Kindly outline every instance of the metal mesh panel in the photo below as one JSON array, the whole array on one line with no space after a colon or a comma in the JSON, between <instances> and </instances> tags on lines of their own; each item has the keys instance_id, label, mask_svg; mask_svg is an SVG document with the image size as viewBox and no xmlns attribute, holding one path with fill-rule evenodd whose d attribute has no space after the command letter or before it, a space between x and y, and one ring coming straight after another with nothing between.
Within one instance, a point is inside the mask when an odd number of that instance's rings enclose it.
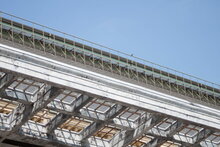
<instances>
[{"instance_id":1,"label":"metal mesh panel","mask_svg":"<svg viewBox=\"0 0 220 147\"><path fill-rule=\"evenodd\" d=\"M91 125L91 121L82 119L75 117L73 117L69 119L58 128L63 129L75 132L80 132L86 128L90 125Z\"/></svg>"},{"instance_id":2,"label":"metal mesh panel","mask_svg":"<svg viewBox=\"0 0 220 147\"><path fill-rule=\"evenodd\" d=\"M109 140L113 138L114 136L115 135L120 132L120 129L114 128L115 127L106 126L104 127L95 133L94 136L98 138L105 139Z\"/></svg>"},{"instance_id":3,"label":"metal mesh panel","mask_svg":"<svg viewBox=\"0 0 220 147\"><path fill-rule=\"evenodd\" d=\"M110 117L118 111L121 107L119 104L117 104L110 102L99 99L93 99L80 110L81 114L87 116L102 120L105 120Z\"/></svg>"},{"instance_id":4,"label":"metal mesh panel","mask_svg":"<svg viewBox=\"0 0 220 147\"><path fill-rule=\"evenodd\" d=\"M129 143L129 147L140 147L147 146L148 145L149 147L149 143L155 138L153 136L147 135L143 135L143 136L137 139L130 144Z\"/></svg>"},{"instance_id":5,"label":"metal mesh panel","mask_svg":"<svg viewBox=\"0 0 220 147\"><path fill-rule=\"evenodd\" d=\"M22 78L23 77L18 77L10 84L6 90L6 94L11 97L18 99L19 99L30 102L35 102L37 99L37 94L38 94L40 90L42 90L45 85L45 84L28 79Z\"/></svg>"},{"instance_id":6,"label":"metal mesh panel","mask_svg":"<svg viewBox=\"0 0 220 147\"><path fill-rule=\"evenodd\" d=\"M157 135L166 137L166 136L174 131L175 131L176 127L177 129L178 124L177 120L175 120L168 118L166 118L164 119L153 127L149 132L154 134Z\"/></svg>"},{"instance_id":7,"label":"metal mesh panel","mask_svg":"<svg viewBox=\"0 0 220 147\"><path fill-rule=\"evenodd\" d=\"M54 111L46 109L44 109L40 111L31 118L30 120L41 124L45 125L50 122L54 117L55 119L55 117L58 113Z\"/></svg>"},{"instance_id":8,"label":"metal mesh panel","mask_svg":"<svg viewBox=\"0 0 220 147\"><path fill-rule=\"evenodd\" d=\"M63 92L58 95L55 99L48 104L48 107L57 109L61 110L65 113L66 112L72 112L75 108L79 106L89 98L87 95L83 95L80 93L73 91L68 90L64 90Z\"/></svg>"},{"instance_id":9,"label":"metal mesh panel","mask_svg":"<svg viewBox=\"0 0 220 147\"><path fill-rule=\"evenodd\" d=\"M180 147L181 145L181 144L170 141L168 141L164 143L159 147Z\"/></svg>"},{"instance_id":10,"label":"metal mesh panel","mask_svg":"<svg viewBox=\"0 0 220 147\"><path fill-rule=\"evenodd\" d=\"M201 138L205 136L206 134L206 130L203 128L198 126L192 125L188 125L184 127L183 127L179 132L174 135L174 138L177 140L184 142L190 143L192 144L199 140Z\"/></svg>"},{"instance_id":11,"label":"metal mesh panel","mask_svg":"<svg viewBox=\"0 0 220 147\"><path fill-rule=\"evenodd\" d=\"M202 141L200 144L202 147L219 147L220 145L220 132L216 132L212 134Z\"/></svg>"},{"instance_id":12,"label":"metal mesh panel","mask_svg":"<svg viewBox=\"0 0 220 147\"><path fill-rule=\"evenodd\" d=\"M17 109L15 108L19 105L18 104L17 102L13 102L9 100L5 99L0 99L0 113L7 114L11 113L14 109Z\"/></svg>"},{"instance_id":13,"label":"metal mesh panel","mask_svg":"<svg viewBox=\"0 0 220 147\"><path fill-rule=\"evenodd\" d=\"M34 95L38 92L43 85L42 83L33 81L34 80L30 80L19 77L19 78L16 79L8 88L8 89L15 90L27 93L33 95Z\"/></svg>"}]
</instances>

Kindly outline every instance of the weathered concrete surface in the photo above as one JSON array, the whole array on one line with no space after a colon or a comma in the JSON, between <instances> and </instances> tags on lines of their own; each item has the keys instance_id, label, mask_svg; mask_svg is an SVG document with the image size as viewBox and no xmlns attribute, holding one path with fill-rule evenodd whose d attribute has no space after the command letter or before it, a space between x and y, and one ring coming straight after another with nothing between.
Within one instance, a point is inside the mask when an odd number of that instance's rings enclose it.
<instances>
[{"instance_id":1,"label":"weathered concrete surface","mask_svg":"<svg viewBox=\"0 0 220 147\"><path fill-rule=\"evenodd\" d=\"M26 75L52 83L62 86L68 87L72 88L99 96L136 106L153 111L170 115L171 116L189 121L211 127L218 129L220 129L220 110L215 109L188 101L183 99L159 92L140 86L109 77L100 74L76 67L40 56L11 47L6 45L0 44L0 67L4 69L20 73Z\"/></svg>"}]
</instances>

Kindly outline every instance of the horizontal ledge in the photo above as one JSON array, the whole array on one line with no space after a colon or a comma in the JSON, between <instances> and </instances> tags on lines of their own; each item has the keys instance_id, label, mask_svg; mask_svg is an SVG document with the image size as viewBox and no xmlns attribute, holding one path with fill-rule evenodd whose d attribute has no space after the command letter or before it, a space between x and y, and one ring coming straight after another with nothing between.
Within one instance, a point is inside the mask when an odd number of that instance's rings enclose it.
<instances>
[{"instance_id":1,"label":"horizontal ledge","mask_svg":"<svg viewBox=\"0 0 220 147\"><path fill-rule=\"evenodd\" d=\"M220 129L220 110L215 109L199 104L190 102L186 100L159 92L140 86L126 82L103 75L70 65L50 59L28 52L12 47L0 44L0 67L11 71L26 75L49 82L67 87L68 87L91 93L95 95L107 98L132 105L164 114L203 125L218 129Z\"/></svg>"}]
</instances>

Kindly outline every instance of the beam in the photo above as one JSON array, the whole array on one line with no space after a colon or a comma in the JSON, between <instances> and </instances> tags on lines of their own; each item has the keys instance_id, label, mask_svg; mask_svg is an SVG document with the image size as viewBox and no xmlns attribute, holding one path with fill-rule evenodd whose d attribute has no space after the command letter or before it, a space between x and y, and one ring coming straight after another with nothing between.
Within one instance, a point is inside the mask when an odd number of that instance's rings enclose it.
<instances>
[{"instance_id":1,"label":"beam","mask_svg":"<svg viewBox=\"0 0 220 147\"><path fill-rule=\"evenodd\" d=\"M74 116L78 115L79 114L79 110L83 107L90 101L91 97L90 97L80 105L73 110L73 111L66 114L62 113L62 115L61 119L58 120L54 126L48 129L47 134L52 134L55 129L71 117ZM52 109L53 110L57 111L57 109ZM48 108L48 109L52 110L50 109L52 108ZM82 94L81 96L83 96Z\"/></svg>"},{"instance_id":2,"label":"beam","mask_svg":"<svg viewBox=\"0 0 220 147\"><path fill-rule=\"evenodd\" d=\"M180 131L181 130L187 125L185 124L184 124L178 121L177 124L178 124L177 128L166 137L156 135L154 136L157 136L158 140L159 138L157 145L158 146L162 145L164 143L168 140L173 141L179 143L183 144L181 143L183 142L178 141L173 139L173 135Z\"/></svg>"},{"instance_id":3,"label":"beam","mask_svg":"<svg viewBox=\"0 0 220 147\"><path fill-rule=\"evenodd\" d=\"M125 82L115 79L96 73L53 60L40 56L36 55L32 53L23 51L19 49L0 44L0 54L2 55L0 59L0 66L5 69L11 71L18 72L25 75L31 76L34 78L41 79L54 84L72 88L76 88L77 90L84 91L86 90L89 93L94 94L101 97L105 97L110 99L137 106L157 112L165 114L169 114L171 116L189 121L211 127L218 129L220 129L220 112L219 108L215 107L210 107L190 101L179 97L175 97L140 86ZM10 53L10 57L6 56Z\"/></svg>"},{"instance_id":4,"label":"beam","mask_svg":"<svg viewBox=\"0 0 220 147\"><path fill-rule=\"evenodd\" d=\"M126 147L127 146L132 142L140 137L144 134L146 134L148 130L149 130L162 120L164 117L158 115L157 117L153 116L153 119L149 127L144 128L142 131L135 136L132 136L135 134L131 134L131 136L126 139L124 144L123 147Z\"/></svg>"},{"instance_id":5,"label":"beam","mask_svg":"<svg viewBox=\"0 0 220 147\"><path fill-rule=\"evenodd\" d=\"M0 79L0 95L4 92L6 88L12 84L16 77L17 76L12 75L14 74L5 73L4 74ZM1 73L1 69L0 71Z\"/></svg>"},{"instance_id":6,"label":"beam","mask_svg":"<svg viewBox=\"0 0 220 147\"><path fill-rule=\"evenodd\" d=\"M196 141L197 142L192 145L196 147L201 147L200 142L204 140L210 135L215 132L213 131L204 131L204 136L198 140Z\"/></svg>"},{"instance_id":7,"label":"beam","mask_svg":"<svg viewBox=\"0 0 220 147\"><path fill-rule=\"evenodd\" d=\"M38 112L42 109L47 106L48 103L52 101L55 97L59 95L59 94L62 90L58 88L48 85L46 85L44 90L43 93L38 92L38 97L36 102L31 104L21 104L24 106L24 110L22 114L23 116L23 118L22 119L18 121L17 119L16 124L10 132L6 133L0 141L1 142L5 139L10 135L14 133L18 132L18 131L22 126L23 125Z\"/></svg>"},{"instance_id":8,"label":"beam","mask_svg":"<svg viewBox=\"0 0 220 147\"><path fill-rule=\"evenodd\" d=\"M114 117L115 117L125 110L127 108L124 106L122 106L122 108L109 118L106 120L105 121L99 120L96 122L96 129L95 129L82 140L81 139L82 144L86 146L87 139L90 137L96 132L106 125L111 123Z\"/></svg>"}]
</instances>

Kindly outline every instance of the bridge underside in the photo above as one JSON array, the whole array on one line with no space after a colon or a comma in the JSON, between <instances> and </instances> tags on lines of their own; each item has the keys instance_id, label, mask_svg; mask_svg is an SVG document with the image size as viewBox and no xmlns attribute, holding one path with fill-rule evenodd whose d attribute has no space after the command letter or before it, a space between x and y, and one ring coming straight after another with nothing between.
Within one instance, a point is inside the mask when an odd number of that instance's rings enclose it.
<instances>
[{"instance_id":1,"label":"bridge underside","mask_svg":"<svg viewBox=\"0 0 220 147\"><path fill-rule=\"evenodd\" d=\"M115 147L127 146L132 147L177 147L181 146L192 147L220 147L220 90L211 84L211 86L194 80L149 66L120 56L113 53L100 50L96 47L90 46L84 44L85 40L81 39L82 43L55 35L48 32L0 17L0 142L2 146L49 146L68 146ZM20 21L24 19L11 17Z\"/></svg>"},{"instance_id":2,"label":"bridge underside","mask_svg":"<svg viewBox=\"0 0 220 147\"><path fill-rule=\"evenodd\" d=\"M34 145L39 146L102 146L106 147L115 146L124 146L139 147L148 146L152 147L156 146L167 147L190 146L194 147L199 146L205 147L220 146L220 111L198 103L177 97L172 96L119 80L72 66L53 60L16 48L1 44L0 47L0 113L0 134L2 144L10 144L26 146Z\"/></svg>"}]
</instances>

